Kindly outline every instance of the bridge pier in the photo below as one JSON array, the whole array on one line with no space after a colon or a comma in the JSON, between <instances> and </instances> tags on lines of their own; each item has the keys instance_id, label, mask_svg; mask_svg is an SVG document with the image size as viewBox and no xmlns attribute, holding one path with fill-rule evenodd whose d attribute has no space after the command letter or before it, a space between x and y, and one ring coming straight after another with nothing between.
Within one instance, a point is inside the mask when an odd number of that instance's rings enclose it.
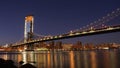
<instances>
[{"instance_id":1,"label":"bridge pier","mask_svg":"<svg viewBox=\"0 0 120 68\"><path fill-rule=\"evenodd\" d=\"M33 44L29 44L25 45L25 50L28 51L33 51L34 49L34 48Z\"/></svg>"},{"instance_id":2,"label":"bridge pier","mask_svg":"<svg viewBox=\"0 0 120 68\"><path fill-rule=\"evenodd\" d=\"M49 48L53 50L54 50L55 41L54 43L54 41L50 41L49 44Z\"/></svg>"}]
</instances>

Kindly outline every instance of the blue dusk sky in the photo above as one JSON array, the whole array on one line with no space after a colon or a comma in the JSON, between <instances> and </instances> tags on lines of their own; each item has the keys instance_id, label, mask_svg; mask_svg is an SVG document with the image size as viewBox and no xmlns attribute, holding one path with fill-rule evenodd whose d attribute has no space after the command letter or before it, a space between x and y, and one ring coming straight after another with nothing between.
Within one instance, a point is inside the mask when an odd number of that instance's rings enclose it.
<instances>
[{"instance_id":1,"label":"blue dusk sky","mask_svg":"<svg viewBox=\"0 0 120 68\"><path fill-rule=\"evenodd\" d=\"M56 35L66 33L70 31L71 30L80 29L80 28L89 24L92 22L93 22L104 16L105 16L118 8L120 8L120 0L0 0L0 45L2 45L8 43L13 43L23 39L24 37L24 30L25 16L30 15L30 14L34 15L34 33L41 35ZM79 40L83 42L84 43L91 43L89 42L96 43L113 42L120 43L120 32L115 32L117 33L112 33L99 35L89 36L73 38L74 39L66 39L62 41L66 41L68 43L72 41L72 40L75 41ZM107 23L116 24L120 24L120 17L111 21Z\"/></svg>"}]
</instances>

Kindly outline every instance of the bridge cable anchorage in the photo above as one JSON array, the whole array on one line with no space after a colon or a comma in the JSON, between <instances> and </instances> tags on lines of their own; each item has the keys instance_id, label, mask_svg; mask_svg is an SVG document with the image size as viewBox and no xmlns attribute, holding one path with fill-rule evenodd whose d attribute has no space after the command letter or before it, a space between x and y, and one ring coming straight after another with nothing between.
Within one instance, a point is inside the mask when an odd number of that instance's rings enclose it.
<instances>
[{"instance_id":1,"label":"bridge cable anchorage","mask_svg":"<svg viewBox=\"0 0 120 68\"><path fill-rule=\"evenodd\" d=\"M81 32L84 31L91 30L92 27L92 30L98 28L105 27L107 27L102 25L106 25L104 24L112 20L120 15L120 8L117 8L117 9L108 14L100 19L98 19L98 20L93 22L88 25L84 26L78 30L78 29L76 30L72 30L75 31L76 31L76 32L78 31L81 31ZM71 32L71 31L70 30L70 32Z\"/></svg>"}]
</instances>

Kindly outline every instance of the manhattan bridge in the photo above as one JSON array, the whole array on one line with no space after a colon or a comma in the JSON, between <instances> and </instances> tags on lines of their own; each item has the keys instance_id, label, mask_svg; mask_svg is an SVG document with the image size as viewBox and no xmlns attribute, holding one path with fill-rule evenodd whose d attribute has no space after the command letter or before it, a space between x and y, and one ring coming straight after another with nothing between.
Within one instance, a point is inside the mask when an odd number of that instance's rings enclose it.
<instances>
[{"instance_id":1,"label":"manhattan bridge","mask_svg":"<svg viewBox=\"0 0 120 68\"><path fill-rule=\"evenodd\" d=\"M34 49L35 44L48 41L52 41L62 39L70 38L79 37L93 35L101 34L106 33L116 32L120 31L120 24L114 25L115 24L109 25L108 25L110 21L111 21L119 17L120 17L120 8L119 8L115 10L103 17L87 25L82 27L82 28L75 30L69 31L71 32L66 32L66 33L53 36L47 36L35 34L33 30L34 28L34 17L33 15L29 15L25 17L25 21L24 34L24 39L12 44L11 46L8 46L12 48L24 47L28 47L25 49Z\"/></svg>"}]
</instances>

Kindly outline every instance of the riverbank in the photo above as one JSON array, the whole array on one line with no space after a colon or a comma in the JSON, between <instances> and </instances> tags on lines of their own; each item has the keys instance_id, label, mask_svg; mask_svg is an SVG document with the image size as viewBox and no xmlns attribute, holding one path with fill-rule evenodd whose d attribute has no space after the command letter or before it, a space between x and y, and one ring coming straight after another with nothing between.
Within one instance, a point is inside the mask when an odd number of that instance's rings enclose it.
<instances>
[{"instance_id":1,"label":"riverbank","mask_svg":"<svg viewBox=\"0 0 120 68\"><path fill-rule=\"evenodd\" d=\"M18 66L15 65L13 60L5 60L1 58L0 59L0 68L38 68L29 63L23 64L25 62L21 61L20 61Z\"/></svg>"}]
</instances>

